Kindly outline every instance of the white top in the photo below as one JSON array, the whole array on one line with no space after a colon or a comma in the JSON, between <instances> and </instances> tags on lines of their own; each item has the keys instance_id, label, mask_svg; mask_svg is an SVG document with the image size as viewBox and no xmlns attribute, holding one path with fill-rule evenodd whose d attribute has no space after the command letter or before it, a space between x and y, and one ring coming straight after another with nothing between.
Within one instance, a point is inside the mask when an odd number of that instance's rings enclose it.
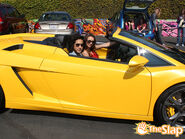
<instances>
[{"instance_id":1,"label":"white top","mask_svg":"<svg viewBox=\"0 0 185 139\"><path fill-rule=\"evenodd\" d=\"M185 20L183 19L181 19L179 24L179 28L180 27L184 28L185 26Z\"/></svg>"}]
</instances>

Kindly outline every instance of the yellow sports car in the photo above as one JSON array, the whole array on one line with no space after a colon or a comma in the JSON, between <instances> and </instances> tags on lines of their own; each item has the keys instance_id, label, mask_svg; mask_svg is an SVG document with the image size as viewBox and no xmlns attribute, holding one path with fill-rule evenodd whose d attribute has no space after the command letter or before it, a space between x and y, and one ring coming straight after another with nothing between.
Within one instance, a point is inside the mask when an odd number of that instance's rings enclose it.
<instances>
[{"instance_id":1,"label":"yellow sports car","mask_svg":"<svg viewBox=\"0 0 185 139\"><path fill-rule=\"evenodd\" d=\"M0 94L0 109L9 108L49 111L94 116L125 119L142 120L151 121L155 120L162 124L167 123L173 126L180 126L185 127L185 53L177 49L168 47L164 47L152 41L118 29L108 39L115 42L114 45L107 49L103 48L97 51L100 58L91 58L72 56L68 55L67 49L70 36L59 36L40 34L16 34L0 36L0 83L1 87Z\"/></svg>"}]
</instances>

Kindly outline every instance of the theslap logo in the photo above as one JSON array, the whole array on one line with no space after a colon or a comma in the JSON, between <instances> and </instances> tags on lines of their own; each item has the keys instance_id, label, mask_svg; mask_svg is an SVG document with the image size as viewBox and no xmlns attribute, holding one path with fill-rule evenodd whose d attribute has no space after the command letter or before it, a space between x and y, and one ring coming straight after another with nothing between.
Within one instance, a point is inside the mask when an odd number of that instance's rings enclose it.
<instances>
[{"instance_id":1,"label":"theslap logo","mask_svg":"<svg viewBox=\"0 0 185 139\"><path fill-rule=\"evenodd\" d=\"M148 124L145 122L140 122L142 123L137 123L136 125L137 127L135 128L136 132L136 134L138 134L142 136L147 134L154 133L159 133L163 135L175 135L175 137L178 137L183 134L183 128L181 127L173 127L169 125L163 125L159 127L157 127L153 125Z\"/></svg>"}]
</instances>

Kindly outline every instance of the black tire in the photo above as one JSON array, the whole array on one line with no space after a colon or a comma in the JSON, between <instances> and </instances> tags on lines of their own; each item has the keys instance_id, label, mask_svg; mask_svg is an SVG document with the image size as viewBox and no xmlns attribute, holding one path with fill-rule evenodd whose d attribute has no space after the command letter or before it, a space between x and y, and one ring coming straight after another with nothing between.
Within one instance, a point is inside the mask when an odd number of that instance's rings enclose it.
<instances>
[{"instance_id":1,"label":"black tire","mask_svg":"<svg viewBox=\"0 0 185 139\"><path fill-rule=\"evenodd\" d=\"M155 106L154 113L154 120L156 121L157 125L165 124L169 124L172 126L179 126L183 127L184 130L185 128L185 84L179 84L177 85L172 87L168 89L161 95L157 101L157 102Z\"/></svg>"},{"instance_id":2,"label":"black tire","mask_svg":"<svg viewBox=\"0 0 185 139\"><path fill-rule=\"evenodd\" d=\"M5 111L5 99L3 91L1 85L0 87L0 113Z\"/></svg>"}]
</instances>

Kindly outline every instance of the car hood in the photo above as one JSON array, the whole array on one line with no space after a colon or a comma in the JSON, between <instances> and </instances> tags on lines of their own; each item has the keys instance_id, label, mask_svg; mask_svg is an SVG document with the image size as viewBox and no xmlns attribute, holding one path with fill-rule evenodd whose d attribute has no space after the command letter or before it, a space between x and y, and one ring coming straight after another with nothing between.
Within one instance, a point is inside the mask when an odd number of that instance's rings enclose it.
<instances>
[{"instance_id":1,"label":"car hood","mask_svg":"<svg viewBox=\"0 0 185 139\"><path fill-rule=\"evenodd\" d=\"M19 34L15 34L1 35L0 38L0 50L3 50L10 47L15 45L24 44L24 40L41 41L49 37L54 37L54 35L50 34L41 34L25 33L17 33Z\"/></svg>"},{"instance_id":2,"label":"car hood","mask_svg":"<svg viewBox=\"0 0 185 139\"><path fill-rule=\"evenodd\" d=\"M144 10L148 9L148 8L152 3L156 1L157 0L125 0L123 7L123 10Z\"/></svg>"}]
</instances>

